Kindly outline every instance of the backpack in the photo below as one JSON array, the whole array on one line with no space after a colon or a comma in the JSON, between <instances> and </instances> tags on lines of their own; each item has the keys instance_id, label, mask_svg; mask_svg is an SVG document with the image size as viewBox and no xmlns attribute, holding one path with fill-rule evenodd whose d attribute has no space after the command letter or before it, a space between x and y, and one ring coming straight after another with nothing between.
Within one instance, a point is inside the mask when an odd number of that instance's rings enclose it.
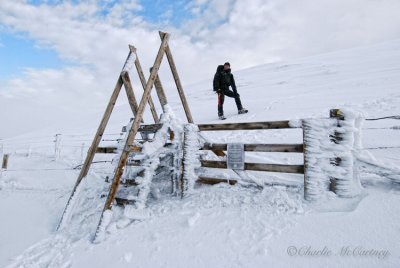
<instances>
[{"instance_id":1,"label":"backpack","mask_svg":"<svg viewBox=\"0 0 400 268\"><path fill-rule=\"evenodd\" d=\"M213 90L216 91L216 90L219 86L220 73L224 70L224 66L222 65L218 65L216 72L214 76L213 85Z\"/></svg>"}]
</instances>

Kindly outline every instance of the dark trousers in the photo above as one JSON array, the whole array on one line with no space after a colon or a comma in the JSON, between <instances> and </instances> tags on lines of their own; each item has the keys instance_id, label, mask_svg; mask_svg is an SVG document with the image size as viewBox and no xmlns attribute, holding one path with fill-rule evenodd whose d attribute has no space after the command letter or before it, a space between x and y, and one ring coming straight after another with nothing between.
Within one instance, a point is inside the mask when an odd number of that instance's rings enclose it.
<instances>
[{"instance_id":1,"label":"dark trousers","mask_svg":"<svg viewBox=\"0 0 400 268\"><path fill-rule=\"evenodd\" d=\"M240 95L236 92L234 92L228 89L229 90L223 90L222 92L218 93L218 116L220 116L224 115L223 108L223 107L225 96L226 94L226 96L234 98L236 103L237 109L240 110L242 109L242 103L241 105Z\"/></svg>"}]
</instances>

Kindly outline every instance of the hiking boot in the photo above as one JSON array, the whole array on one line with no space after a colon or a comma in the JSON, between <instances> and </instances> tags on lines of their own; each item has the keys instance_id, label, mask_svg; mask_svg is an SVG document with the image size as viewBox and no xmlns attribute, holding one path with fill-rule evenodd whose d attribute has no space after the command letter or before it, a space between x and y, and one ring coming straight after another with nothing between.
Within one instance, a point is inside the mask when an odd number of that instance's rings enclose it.
<instances>
[{"instance_id":1,"label":"hiking boot","mask_svg":"<svg viewBox=\"0 0 400 268\"><path fill-rule=\"evenodd\" d=\"M243 108L238 111L239 114L243 114L248 113L248 110Z\"/></svg>"},{"instance_id":2,"label":"hiking boot","mask_svg":"<svg viewBox=\"0 0 400 268\"><path fill-rule=\"evenodd\" d=\"M221 120L225 120L227 118L225 117L222 115L223 116L219 116L220 121Z\"/></svg>"}]
</instances>

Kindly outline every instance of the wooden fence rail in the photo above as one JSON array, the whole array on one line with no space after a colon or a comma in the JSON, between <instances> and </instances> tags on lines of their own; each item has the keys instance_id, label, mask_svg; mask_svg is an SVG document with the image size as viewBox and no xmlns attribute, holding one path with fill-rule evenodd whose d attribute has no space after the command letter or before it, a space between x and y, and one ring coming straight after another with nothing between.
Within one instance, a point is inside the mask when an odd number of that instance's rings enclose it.
<instances>
[{"instance_id":1,"label":"wooden fence rail","mask_svg":"<svg viewBox=\"0 0 400 268\"><path fill-rule=\"evenodd\" d=\"M235 130L249 130L270 129L276 129L295 128L291 126L290 125L289 121L268 121L266 122L257 122L241 123L237 123L215 124L199 124L198 127L200 131L214 131Z\"/></svg>"},{"instance_id":2,"label":"wooden fence rail","mask_svg":"<svg viewBox=\"0 0 400 268\"><path fill-rule=\"evenodd\" d=\"M299 153L303 153L303 144L244 144L244 151L255 152L286 152ZM226 151L227 149L227 144L213 143L205 143L202 148L199 149L203 150L219 150Z\"/></svg>"},{"instance_id":3,"label":"wooden fence rail","mask_svg":"<svg viewBox=\"0 0 400 268\"><path fill-rule=\"evenodd\" d=\"M217 131L238 130L244 130L277 129L290 129L301 128L299 127L291 126L290 121L286 120L287 121L272 121L260 122L238 123L214 124L199 124L197 125L200 131ZM139 132L155 132L161 128L162 124L149 124L147 125L143 125L139 127Z\"/></svg>"},{"instance_id":4,"label":"wooden fence rail","mask_svg":"<svg viewBox=\"0 0 400 268\"><path fill-rule=\"evenodd\" d=\"M274 164L252 163L245 163L245 170L260 171L274 172L289 173L304 174L304 165L288 165ZM203 167L210 168L214 168L227 169L227 162L225 161L200 160L202 168Z\"/></svg>"},{"instance_id":5,"label":"wooden fence rail","mask_svg":"<svg viewBox=\"0 0 400 268\"><path fill-rule=\"evenodd\" d=\"M200 176L199 177L196 181L198 183L207 184L212 185L220 183L227 183L231 185L235 185L237 182L237 180L233 179L223 179L210 177Z\"/></svg>"}]
</instances>

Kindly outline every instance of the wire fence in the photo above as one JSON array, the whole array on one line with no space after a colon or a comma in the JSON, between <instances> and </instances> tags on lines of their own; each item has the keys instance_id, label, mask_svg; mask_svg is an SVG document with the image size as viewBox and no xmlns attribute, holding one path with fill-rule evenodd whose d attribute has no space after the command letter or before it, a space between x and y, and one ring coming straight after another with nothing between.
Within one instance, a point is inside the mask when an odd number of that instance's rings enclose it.
<instances>
[{"instance_id":1,"label":"wire fence","mask_svg":"<svg viewBox=\"0 0 400 268\"><path fill-rule=\"evenodd\" d=\"M70 155L73 156L85 154L92 142L94 134L86 134L82 133L76 134L58 134L60 133L51 136L49 135L30 137L18 137L14 138L0 139L0 155L4 154L29 155L35 154L53 156L57 158ZM123 133L104 133L101 142L106 145L111 143L115 144L121 140Z\"/></svg>"},{"instance_id":2,"label":"wire fence","mask_svg":"<svg viewBox=\"0 0 400 268\"><path fill-rule=\"evenodd\" d=\"M60 158L78 159L79 163L83 163L84 158L93 140L93 133L68 133L64 134L59 133L52 135L48 135L28 137L19 137L0 139L0 158L5 154L21 156L28 156L35 155L52 157L56 160ZM124 133L107 133L103 134L101 142L102 142L103 146L109 146L117 143L121 140ZM81 166L78 164L74 167L61 169L23 169L19 170L7 169L7 171L56 171L54 170L76 171ZM394 125L396 126L374 127L364 127L362 130L370 131L375 130L400 130L400 126ZM392 116L387 116L376 118L366 118L365 121L392 120L399 120L400 116L396 115ZM367 147L361 150L377 150L400 149L400 146L379 146L377 147ZM99 163L112 162L107 160L102 161L96 161Z\"/></svg>"}]
</instances>

